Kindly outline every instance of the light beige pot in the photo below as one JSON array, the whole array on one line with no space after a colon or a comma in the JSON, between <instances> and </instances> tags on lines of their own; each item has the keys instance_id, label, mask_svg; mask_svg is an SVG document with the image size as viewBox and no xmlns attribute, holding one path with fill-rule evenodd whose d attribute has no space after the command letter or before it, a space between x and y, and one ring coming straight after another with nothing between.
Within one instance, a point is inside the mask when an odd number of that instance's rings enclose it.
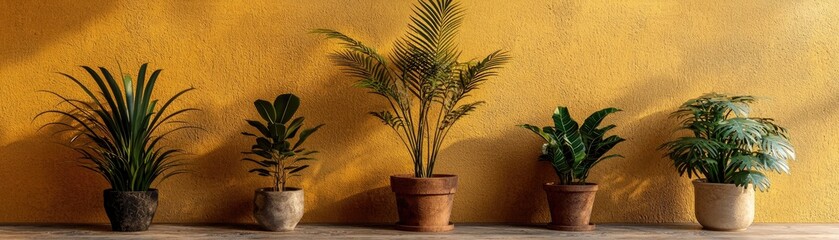
<instances>
[{"instance_id":1,"label":"light beige pot","mask_svg":"<svg viewBox=\"0 0 839 240\"><path fill-rule=\"evenodd\" d=\"M301 219L304 212L304 193L302 189L294 188L286 188L283 192L275 191L270 188L260 189L255 192L253 215L258 224L267 230L274 231L292 231Z\"/></svg>"},{"instance_id":2,"label":"light beige pot","mask_svg":"<svg viewBox=\"0 0 839 240\"><path fill-rule=\"evenodd\" d=\"M695 195L695 213L697 221L702 225L704 229L720 231L735 231L744 230L752 224L754 219L755 200L754 195L754 187L750 184L748 188L739 187L733 184L706 183L704 179L693 180Z\"/></svg>"}]
</instances>

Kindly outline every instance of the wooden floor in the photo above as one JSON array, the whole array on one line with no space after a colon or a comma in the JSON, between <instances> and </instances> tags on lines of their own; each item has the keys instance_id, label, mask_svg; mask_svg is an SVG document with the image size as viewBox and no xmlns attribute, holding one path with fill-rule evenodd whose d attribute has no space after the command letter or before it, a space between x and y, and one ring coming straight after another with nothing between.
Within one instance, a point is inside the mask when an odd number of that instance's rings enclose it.
<instances>
[{"instance_id":1,"label":"wooden floor","mask_svg":"<svg viewBox=\"0 0 839 240\"><path fill-rule=\"evenodd\" d=\"M390 226L305 225L298 226L296 231L284 233L278 233L261 231L254 226L200 226L153 224L149 231L136 233L119 233L111 232L108 226L100 225L78 226L56 225L43 226L15 225L0 226L0 239L175 239L340 239L557 239L674 239L839 239L839 224L756 224L745 231L737 232L718 232L701 230L698 225L599 225L595 231L580 233L553 231L537 226L483 225L457 225L454 231L446 233L416 233L393 230Z\"/></svg>"}]
</instances>

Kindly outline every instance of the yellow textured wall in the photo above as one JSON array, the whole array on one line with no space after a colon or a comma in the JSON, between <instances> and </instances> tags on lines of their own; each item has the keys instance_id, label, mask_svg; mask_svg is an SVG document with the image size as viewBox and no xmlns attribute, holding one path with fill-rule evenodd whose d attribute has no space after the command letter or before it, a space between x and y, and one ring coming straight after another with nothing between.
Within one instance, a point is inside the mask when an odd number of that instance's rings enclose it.
<instances>
[{"instance_id":1,"label":"yellow textured wall","mask_svg":"<svg viewBox=\"0 0 839 240\"><path fill-rule=\"evenodd\" d=\"M710 91L758 95L766 98L756 105L758 115L773 117L789 128L800 159L792 164L792 176L772 175L772 191L757 194L757 222L839 222L839 176L836 162L839 157L839 46L839 1L617 1L463 0L468 12L459 42L467 58L478 57L503 47L515 57L499 77L485 84L475 97L488 103L456 126L442 151L437 171L461 175L453 216L455 222L547 222L548 216L541 184L553 178L548 165L535 161L541 143L537 137L513 125L521 123L547 124L553 107L567 104L578 119L602 107L613 106L626 110L608 119L619 125L615 132L629 139L613 151L625 155L626 159L605 162L594 170L590 179L600 184L593 222L692 222L692 189L687 178L680 178L656 146L670 138L675 122L666 118L682 101ZM307 32L314 28L327 27L341 30L386 53L406 29L412 0L341 1L337 0L295 1L258 0L240 1L30 1L2 0L0 20L0 222L105 222L101 192L107 186L101 178L74 166L74 154L54 143L60 141L36 130L44 121L30 122L34 115L58 102L37 90L75 91L71 84L53 72L61 71L84 77L77 65L116 66L118 61L133 73L146 60L164 71L158 96L168 96L178 89L194 86L200 90L185 97L178 106L196 106L205 111L190 118L208 131L171 140L195 155L191 160L193 173L163 182L156 222L250 222L252 191L268 184L267 180L246 172L250 166L238 160L251 143L237 133L248 128L243 118L257 118L251 101L293 91L303 99L301 112L311 124L322 122L328 125L313 136L307 146L321 150L320 160L298 184L306 188L306 222L394 222L397 216L387 180L390 174L409 173L411 165L392 132L365 113L384 108L386 104L356 88L329 63L327 53L339 47Z\"/></svg>"}]
</instances>

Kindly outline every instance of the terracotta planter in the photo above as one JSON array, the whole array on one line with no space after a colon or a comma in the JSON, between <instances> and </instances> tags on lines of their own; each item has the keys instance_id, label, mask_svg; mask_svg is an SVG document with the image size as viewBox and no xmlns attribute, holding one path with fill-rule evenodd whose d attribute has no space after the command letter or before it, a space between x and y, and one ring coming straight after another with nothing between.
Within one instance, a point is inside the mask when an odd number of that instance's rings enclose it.
<instances>
[{"instance_id":1,"label":"terracotta planter","mask_svg":"<svg viewBox=\"0 0 839 240\"><path fill-rule=\"evenodd\" d=\"M277 231L281 232L293 230L302 218L304 211L304 190L297 188L287 188L283 191L273 191L273 188L262 188L255 191L253 216L257 223L263 228L270 231Z\"/></svg>"},{"instance_id":2,"label":"terracotta planter","mask_svg":"<svg viewBox=\"0 0 839 240\"><path fill-rule=\"evenodd\" d=\"M750 185L747 189L731 184L708 183L703 179L693 181L695 193L695 214L698 222L702 225L704 229L722 231L733 231L744 230L752 224L754 219L755 193L754 187Z\"/></svg>"},{"instance_id":3,"label":"terracotta planter","mask_svg":"<svg viewBox=\"0 0 839 240\"><path fill-rule=\"evenodd\" d=\"M109 189L104 191L104 206L113 231L130 232L147 230L155 214L158 203L158 192L155 188L148 191L116 191Z\"/></svg>"},{"instance_id":4,"label":"terracotta planter","mask_svg":"<svg viewBox=\"0 0 839 240\"><path fill-rule=\"evenodd\" d=\"M430 178L416 178L411 175L396 175L391 177L391 187L396 196L397 207L399 218L396 228L401 230L425 232L440 232L453 230L454 226L450 221L454 194L457 187L457 176L453 175L434 175Z\"/></svg>"},{"instance_id":5,"label":"terracotta planter","mask_svg":"<svg viewBox=\"0 0 839 240\"><path fill-rule=\"evenodd\" d=\"M591 183L584 185L556 185L553 183L546 183L543 188L546 192L552 220L547 226L550 229L566 231L590 231L595 229L595 225L590 223L590 218L598 185Z\"/></svg>"}]
</instances>

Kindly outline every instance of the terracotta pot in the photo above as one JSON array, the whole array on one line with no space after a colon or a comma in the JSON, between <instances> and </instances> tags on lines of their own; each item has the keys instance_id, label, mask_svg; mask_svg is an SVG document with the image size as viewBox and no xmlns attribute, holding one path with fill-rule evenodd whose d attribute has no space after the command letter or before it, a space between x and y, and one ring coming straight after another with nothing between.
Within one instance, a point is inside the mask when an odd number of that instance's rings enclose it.
<instances>
[{"instance_id":1,"label":"terracotta pot","mask_svg":"<svg viewBox=\"0 0 839 240\"><path fill-rule=\"evenodd\" d=\"M598 185L591 183L584 185L557 185L553 183L546 183L543 188L546 192L552 220L547 226L550 229L566 231L590 231L595 229L595 225L590 223L590 218Z\"/></svg>"},{"instance_id":2,"label":"terracotta pot","mask_svg":"<svg viewBox=\"0 0 839 240\"><path fill-rule=\"evenodd\" d=\"M708 183L703 179L693 181L695 193L695 214L698 222L702 225L704 229L722 231L733 231L744 230L752 224L754 219L754 209L755 203L754 192L754 188L751 184L746 188L737 186L733 184L728 184Z\"/></svg>"},{"instance_id":3,"label":"terracotta pot","mask_svg":"<svg viewBox=\"0 0 839 240\"><path fill-rule=\"evenodd\" d=\"M129 232L140 231L146 231L151 223L158 205L158 192L155 188L148 191L117 191L109 189L103 191L104 201L104 206L113 231Z\"/></svg>"},{"instance_id":4,"label":"terracotta pot","mask_svg":"<svg viewBox=\"0 0 839 240\"><path fill-rule=\"evenodd\" d=\"M399 175L391 176L391 183L392 191L395 193L399 218L396 228L402 230L424 232L440 232L453 230L454 226L450 221L454 194L457 187L457 176L453 175L444 175L434 175L430 178L416 178L411 175Z\"/></svg>"},{"instance_id":5,"label":"terracotta pot","mask_svg":"<svg viewBox=\"0 0 839 240\"><path fill-rule=\"evenodd\" d=\"M254 207L253 214L254 218L259 225L265 229L271 231L292 231L302 218L304 211L304 190L297 188L287 188L283 191L273 191L273 188L264 188L256 190L254 200Z\"/></svg>"}]
</instances>

